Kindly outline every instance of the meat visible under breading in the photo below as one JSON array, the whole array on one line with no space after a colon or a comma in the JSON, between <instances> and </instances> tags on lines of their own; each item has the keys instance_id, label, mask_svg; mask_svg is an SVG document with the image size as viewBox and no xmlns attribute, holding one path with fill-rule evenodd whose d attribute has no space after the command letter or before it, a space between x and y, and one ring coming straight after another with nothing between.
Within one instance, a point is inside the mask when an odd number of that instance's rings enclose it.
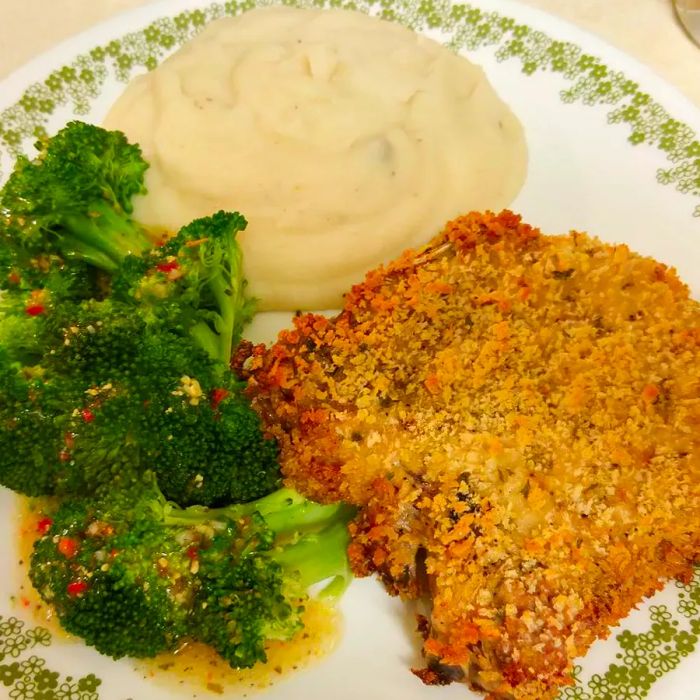
<instances>
[{"instance_id":1,"label":"meat visible under breading","mask_svg":"<svg viewBox=\"0 0 700 700\"><path fill-rule=\"evenodd\" d=\"M280 441L283 468L289 484L322 501L344 499L360 506L350 550L354 570L361 575L378 572L390 591L411 598L428 596L432 607L423 627L426 668L415 672L429 684L463 679L495 698L546 700L567 682L573 661L644 597L673 577L686 578L700 554L700 307L669 267L630 252L626 245L609 246L580 233L549 238L507 211L497 216L473 214L454 220L427 246L373 272L348 294L343 311L335 319L302 315L275 345L253 357L249 391L268 431Z\"/></svg>"}]
</instances>

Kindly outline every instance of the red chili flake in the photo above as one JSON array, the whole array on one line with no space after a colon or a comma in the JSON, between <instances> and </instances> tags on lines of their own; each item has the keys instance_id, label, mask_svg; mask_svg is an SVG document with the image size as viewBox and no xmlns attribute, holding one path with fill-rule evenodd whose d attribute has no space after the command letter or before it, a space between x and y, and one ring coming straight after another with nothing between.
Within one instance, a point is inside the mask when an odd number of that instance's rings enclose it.
<instances>
[{"instance_id":1,"label":"red chili flake","mask_svg":"<svg viewBox=\"0 0 700 700\"><path fill-rule=\"evenodd\" d=\"M8 282L9 282L16 285L20 284L21 280L19 273L12 271L8 276Z\"/></svg>"},{"instance_id":2,"label":"red chili flake","mask_svg":"<svg viewBox=\"0 0 700 700\"><path fill-rule=\"evenodd\" d=\"M164 273L169 273L179 269L180 265L176 260L164 262L157 265L157 270Z\"/></svg>"},{"instance_id":3,"label":"red chili flake","mask_svg":"<svg viewBox=\"0 0 700 700\"><path fill-rule=\"evenodd\" d=\"M110 552L110 558L112 559L116 558L119 553L119 552L117 549L113 548Z\"/></svg>"},{"instance_id":4,"label":"red chili flake","mask_svg":"<svg viewBox=\"0 0 700 700\"><path fill-rule=\"evenodd\" d=\"M66 462L70 461L71 457L71 455L69 451L65 450L61 450L59 453L59 460L62 462Z\"/></svg>"},{"instance_id":5,"label":"red chili flake","mask_svg":"<svg viewBox=\"0 0 700 700\"><path fill-rule=\"evenodd\" d=\"M85 422L88 423L93 421L95 417L94 413L89 409L85 408L87 409L82 409L81 414L82 417Z\"/></svg>"},{"instance_id":6,"label":"red chili flake","mask_svg":"<svg viewBox=\"0 0 700 700\"><path fill-rule=\"evenodd\" d=\"M43 314L45 311L45 307L41 304L29 304L25 309L26 313L31 316L37 316Z\"/></svg>"},{"instance_id":7,"label":"red chili flake","mask_svg":"<svg viewBox=\"0 0 700 700\"><path fill-rule=\"evenodd\" d=\"M67 537L60 537L57 547L60 553L67 558L72 558L77 554L78 548L78 543L75 539Z\"/></svg>"},{"instance_id":8,"label":"red chili flake","mask_svg":"<svg viewBox=\"0 0 700 700\"><path fill-rule=\"evenodd\" d=\"M53 519L47 517L40 520L37 524L36 529L39 533L43 535L47 533L53 523Z\"/></svg>"},{"instance_id":9,"label":"red chili flake","mask_svg":"<svg viewBox=\"0 0 700 700\"><path fill-rule=\"evenodd\" d=\"M190 546L186 551L186 556L192 560L197 559L198 557L198 548L195 546Z\"/></svg>"},{"instance_id":10,"label":"red chili flake","mask_svg":"<svg viewBox=\"0 0 700 700\"><path fill-rule=\"evenodd\" d=\"M31 606L31 601L26 597L22 597L20 600L23 607L27 608Z\"/></svg>"},{"instance_id":11,"label":"red chili flake","mask_svg":"<svg viewBox=\"0 0 700 700\"><path fill-rule=\"evenodd\" d=\"M66 433L64 436L64 442L67 449L72 449L74 446L75 439L75 435L72 433Z\"/></svg>"},{"instance_id":12,"label":"red chili flake","mask_svg":"<svg viewBox=\"0 0 700 700\"><path fill-rule=\"evenodd\" d=\"M648 403L654 403L658 399L660 392L658 386L654 384L647 384L643 389L642 394L643 400Z\"/></svg>"},{"instance_id":13,"label":"red chili flake","mask_svg":"<svg viewBox=\"0 0 700 700\"><path fill-rule=\"evenodd\" d=\"M67 587L67 591L68 595L72 597L76 597L85 593L88 587L87 583L83 581L74 581L69 583Z\"/></svg>"},{"instance_id":14,"label":"red chili flake","mask_svg":"<svg viewBox=\"0 0 700 700\"><path fill-rule=\"evenodd\" d=\"M211 391L211 397L210 401L212 409L217 409L220 403L231 393L227 390L222 388L216 388Z\"/></svg>"}]
</instances>

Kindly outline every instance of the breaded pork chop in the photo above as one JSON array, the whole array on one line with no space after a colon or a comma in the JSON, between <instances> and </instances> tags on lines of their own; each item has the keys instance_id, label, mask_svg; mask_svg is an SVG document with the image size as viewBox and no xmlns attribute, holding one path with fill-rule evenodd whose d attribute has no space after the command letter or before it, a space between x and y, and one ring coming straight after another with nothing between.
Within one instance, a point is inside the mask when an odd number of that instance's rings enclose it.
<instances>
[{"instance_id":1,"label":"breaded pork chop","mask_svg":"<svg viewBox=\"0 0 700 700\"><path fill-rule=\"evenodd\" d=\"M671 269L654 261L578 233L550 238L508 213L471 214L451 222L429 245L373 272L348 294L343 311L333 319L306 314L269 349L253 356L250 393L271 434L279 440L287 483L322 501L346 500L360 506L349 554L359 576L377 571L390 591L408 598L428 597L431 607L422 625L426 668L415 672L428 684L463 680L497 698L544 700L567 682L573 661L642 599L672 577L687 578L700 554L700 308Z\"/></svg>"}]
</instances>

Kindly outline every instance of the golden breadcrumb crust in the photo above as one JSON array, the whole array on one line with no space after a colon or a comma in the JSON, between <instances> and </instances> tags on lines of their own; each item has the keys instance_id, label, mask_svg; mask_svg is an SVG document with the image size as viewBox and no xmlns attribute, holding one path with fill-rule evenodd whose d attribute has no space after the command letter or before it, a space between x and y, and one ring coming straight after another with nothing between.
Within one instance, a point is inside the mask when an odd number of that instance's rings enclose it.
<instances>
[{"instance_id":1,"label":"golden breadcrumb crust","mask_svg":"<svg viewBox=\"0 0 700 700\"><path fill-rule=\"evenodd\" d=\"M545 236L508 211L498 215L473 213L450 222L429 245L371 273L347 295L343 311L334 319L304 314L269 350L257 349L251 363L250 394L270 434L279 440L287 483L320 501L346 500L361 507L352 528L351 561L359 576L378 572L391 592L410 598L429 595L433 606L422 626L427 667L415 673L430 683L464 679L493 698L550 699L568 681L573 661L646 596L672 577L688 578L700 553L700 308L672 270L621 245L607 245L585 235Z\"/></svg>"}]
</instances>

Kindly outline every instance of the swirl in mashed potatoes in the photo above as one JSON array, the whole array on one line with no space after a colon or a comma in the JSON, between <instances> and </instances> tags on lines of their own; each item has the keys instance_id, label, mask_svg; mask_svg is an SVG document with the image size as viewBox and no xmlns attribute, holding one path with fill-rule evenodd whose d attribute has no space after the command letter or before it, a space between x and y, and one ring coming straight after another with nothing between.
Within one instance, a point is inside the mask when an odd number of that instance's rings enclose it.
<instances>
[{"instance_id":1,"label":"swirl in mashed potatoes","mask_svg":"<svg viewBox=\"0 0 700 700\"><path fill-rule=\"evenodd\" d=\"M106 123L140 144L151 166L145 178L149 193L136 202L136 218L148 225L172 230L219 209L239 210L250 223L241 240L250 292L261 299L261 309L309 309L339 307L342 294L369 269L430 238L447 219L472 209L498 209L510 203L524 181L527 157L523 131L517 119L495 93L481 69L437 43L398 25L350 11L267 7L216 21L152 72L134 80L109 112Z\"/></svg>"}]
</instances>

